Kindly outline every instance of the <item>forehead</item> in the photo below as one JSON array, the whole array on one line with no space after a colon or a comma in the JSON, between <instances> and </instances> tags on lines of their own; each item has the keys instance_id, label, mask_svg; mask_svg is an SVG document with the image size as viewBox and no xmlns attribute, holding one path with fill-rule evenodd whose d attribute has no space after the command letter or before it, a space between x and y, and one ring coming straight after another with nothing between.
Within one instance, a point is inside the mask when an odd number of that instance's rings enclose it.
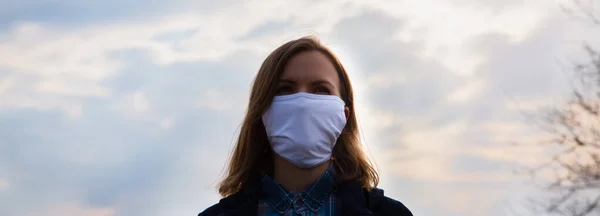
<instances>
[{"instance_id":1,"label":"forehead","mask_svg":"<svg viewBox=\"0 0 600 216\"><path fill-rule=\"evenodd\" d=\"M281 79L293 80L298 82L302 82L304 81L309 82L317 80L323 80L328 81L334 85L338 86L340 81L335 67L326 55L318 51L305 51L297 54L290 59L288 61L284 68Z\"/></svg>"}]
</instances>

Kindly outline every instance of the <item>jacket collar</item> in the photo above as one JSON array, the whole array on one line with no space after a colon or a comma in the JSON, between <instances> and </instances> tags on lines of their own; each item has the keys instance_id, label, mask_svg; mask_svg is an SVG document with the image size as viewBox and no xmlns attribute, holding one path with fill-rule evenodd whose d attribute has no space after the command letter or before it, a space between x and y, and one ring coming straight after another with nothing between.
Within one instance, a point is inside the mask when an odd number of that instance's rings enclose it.
<instances>
[{"instance_id":1,"label":"jacket collar","mask_svg":"<svg viewBox=\"0 0 600 216\"><path fill-rule=\"evenodd\" d=\"M267 175L263 174L261 185L265 201L274 209L282 215L292 204L296 199L300 199L311 210L315 212L319 210L323 204L326 202L334 188L335 180L335 175L333 166L330 166L319 178L319 179L307 187L307 189L300 193L296 194L284 188Z\"/></svg>"},{"instance_id":2,"label":"jacket collar","mask_svg":"<svg viewBox=\"0 0 600 216\"><path fill-rule=\"evenodd\" d=\"M369 209L374 205L376 200L369 200L370 194L362 186L358 181L346 181L344 182L338 182L334 185L334 189L338 198L340 204L337 205L342 215L362 215L360 216L372 215L372 213ZM250 178L248 182L238 193L223 199L223 203L228 210L221 215L225 216L250 215L249 212L254 212L256 215L258 202L261 197L262 181L263 176L259 173Z\"/></svg>"}]
</instances>

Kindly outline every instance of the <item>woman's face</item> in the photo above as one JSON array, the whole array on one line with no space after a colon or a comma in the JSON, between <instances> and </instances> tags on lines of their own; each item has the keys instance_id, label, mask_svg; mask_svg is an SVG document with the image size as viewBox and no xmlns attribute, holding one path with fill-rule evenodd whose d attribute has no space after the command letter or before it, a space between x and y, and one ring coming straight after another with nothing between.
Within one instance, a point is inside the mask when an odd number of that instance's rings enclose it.
<instances>
[{"instance_id":1,"label":"woman's face","mask_svg":"<svg viewBox=\"0 0 600 216\"><path fill-rule=\"evenodd\" d=\"M314 94L332 95L341 96L340 86L340 82L338 74L334 66L325 55L318 51L305 51L297 54L288 61L281 76L277 88L277 95L284 95L302 92Z\"/></svg>"}]
</instances>

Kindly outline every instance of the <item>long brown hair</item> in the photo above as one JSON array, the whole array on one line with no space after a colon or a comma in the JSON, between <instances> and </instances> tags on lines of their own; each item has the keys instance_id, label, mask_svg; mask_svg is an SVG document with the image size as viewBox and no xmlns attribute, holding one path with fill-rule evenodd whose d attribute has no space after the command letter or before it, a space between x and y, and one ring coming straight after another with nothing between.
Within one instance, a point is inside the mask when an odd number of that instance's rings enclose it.
<instances>
[{"instance_id":1,"label":"long brown hair","mask_svg":"<svg viewBox=\"0 0 600 216\"><path fill-rule=\"evenodd\" d=\"M379 179L377 172L364 153L360 143L358 126L354 109L353 92L351 84L346 71L336 56L315 37L303 37L288 42L275 49L263 62L255 78L253 83L246 115L243 121L237 143L228 166L225 177L218 186L219 193L225 197L236 193L247 183L251 176L263 170L272 170L273 156L261 117L269 107L276 93L279 77L282 73L285 65L292 57L301 52L310 51L318 51L327 56L338 72L341 85L341 97L350 111L346 124L334 148L332 155L336 170L338 181L354 180L361 183L365 188L369 190L377 186Z\"/></svg>"}]
</instances>

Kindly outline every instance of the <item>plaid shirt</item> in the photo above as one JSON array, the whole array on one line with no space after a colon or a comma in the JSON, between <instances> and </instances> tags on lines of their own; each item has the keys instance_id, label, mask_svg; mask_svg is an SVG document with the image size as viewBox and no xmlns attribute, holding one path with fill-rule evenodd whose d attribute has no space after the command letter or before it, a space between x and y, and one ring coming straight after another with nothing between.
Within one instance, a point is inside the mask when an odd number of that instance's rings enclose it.
<instances>
[{"instance_id":1,"label":"plaid shirt","mask_svg":"<svg viewBox=\"0 0 600 216\"><path fill-rule=\"evenodd\" d=\"M298 194L287 190L264 173L261 184L265 197L259 201L258 209L258 216L334 216L336 200L333 189L334 183L334 169L331 165L324 174L304 191Z\"/></svg>"}]
</instances>

